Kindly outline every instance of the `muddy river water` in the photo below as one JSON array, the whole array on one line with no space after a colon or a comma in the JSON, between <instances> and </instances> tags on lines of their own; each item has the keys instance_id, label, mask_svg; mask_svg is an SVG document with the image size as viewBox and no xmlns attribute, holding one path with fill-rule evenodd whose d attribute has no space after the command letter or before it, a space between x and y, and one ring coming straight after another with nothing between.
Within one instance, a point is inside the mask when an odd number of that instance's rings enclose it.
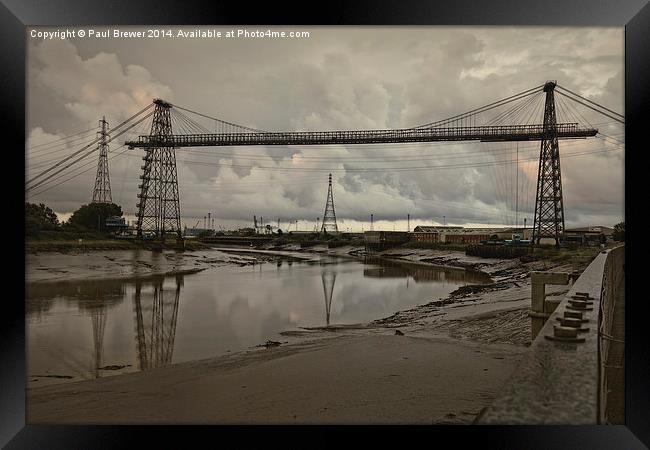
<instances>
[{"instance_id":1,"label":"muddy river water","mask_svg":"<svg viewBox=\"0 0 650 450\"><path fill-rule=\"evenodd\" d=\"M26 314L27 365L28 385L35 386L94 378L160 367L175 363L212 357L264 344L268 340L283 341L280 332L305 327L361 323L388 316L398 311L445 297L459 286L489 282L488 276L476 272L378 260L361 260L315 254L304 260L281 260L240 267L231 265L211 268L194 274L101 280L86 280L27 283Z\"/></svg>"}]
</instances>

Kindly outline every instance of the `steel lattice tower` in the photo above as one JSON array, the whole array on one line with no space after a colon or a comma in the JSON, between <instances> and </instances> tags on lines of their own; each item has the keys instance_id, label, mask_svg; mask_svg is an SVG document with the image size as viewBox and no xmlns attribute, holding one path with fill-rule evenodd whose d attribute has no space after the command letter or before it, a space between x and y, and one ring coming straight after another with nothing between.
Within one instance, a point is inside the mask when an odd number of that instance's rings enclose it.
<instances>
[{"instance_id":1,"label":"steel lattice tower","mask_svg":"<svg viewBox=\"0 0 650 450\"><path fill-rule=\"evenodd\" d=\"M557 132L557 124L554 97L555 82L550 81L545 84L544 89L546 96L544 116L544 133L541 144L538 173L533 233L532 242L539 244L541 238L554 238L558 247L564 231L564 214L561 177L559 147Z\"/></svg>"},{"instance_id":2,"label":"steel lattice tower","mask_svg":"<svg viewBox=\"0 0 650 450\"><path fill-rule=\"evenodd\" d=\"M148 148L143 159L144 163L142 170L139 198L137 205L137 238L142 238L144 232L153 232L156 238L160 238L164 242L166 234L173 233L181 240L180 210L175 152L174 147L165 146ZM162 141L172 136L171 112L171 104L156 98L150 137Z\"/></svg>"},{"instance_id":3,"label":"steel lattice tower","mask_svg":"<svg viewBox=\"0 0 650 450\"><path fill-rule=\"evenodd\" d=\"M99 122L101 129L98 133L99 142L98 143L99 157L96 178L93 191L92 203L112 203L109 172L108 159L107 152L108 154L108 124L104 117Z\"/></svg>"},{"instance_id":4,"label":"steel lattice tower","mask_svg":"<svg viewBox=\"0 0 650 450\"><path fill-rule=\"evenodd\" d=\"M322 233L331 232L338 233L338 229L337 224L334 206L332 187L332 176L330 172L329 177L328 191L325 210L323 217L322 225L321 230Z\"/></svg>"}]
</instances>

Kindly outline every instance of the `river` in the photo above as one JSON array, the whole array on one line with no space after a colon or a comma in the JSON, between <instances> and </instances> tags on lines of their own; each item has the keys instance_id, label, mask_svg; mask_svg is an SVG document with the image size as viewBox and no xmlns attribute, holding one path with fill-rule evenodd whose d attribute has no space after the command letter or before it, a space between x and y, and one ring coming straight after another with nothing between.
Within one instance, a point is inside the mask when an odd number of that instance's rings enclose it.
<instances>
[{"instance_id":1,"label":"river","mask_svg":"<svg viewBox=\"0 0 650 450\"><path fill-rule=\"evenodd\" d=\"M26 313L27 367L28 387L94 378L166 366L170 364L212 357L264 344L268 340L283 341L282 331L308 327L362 323L388 316L398 311L445 297L460 286L490 282L489 276L478 272L380 260L364 260L315 254L304 260L292 258L252 265L214 267L195 274L102 280L79 280L27 283Z\"/></svg>"}]
</instances>

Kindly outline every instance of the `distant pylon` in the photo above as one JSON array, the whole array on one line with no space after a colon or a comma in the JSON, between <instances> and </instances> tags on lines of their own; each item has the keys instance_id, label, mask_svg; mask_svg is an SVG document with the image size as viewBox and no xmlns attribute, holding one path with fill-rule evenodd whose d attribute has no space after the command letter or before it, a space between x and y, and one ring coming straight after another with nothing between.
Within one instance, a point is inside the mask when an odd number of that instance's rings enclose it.
<instances>
[{"instance_id":1,"label":"distant pylon","mask_svg":"<svg viewBox=\"0 0 650 450\"><path fill-rule=\"evenodd\" d=\"M164 146L147 148L142 169L139 200L136 206L138 210L137 217L137 238L142 238L144 232L151 232L164 242L166 233L175 233L178 240L182 240L180 221L180 211L175 153L174 147ZM158 99L154 101L155 105L150 136L162 141L172 134L171 109L172 105Z\"/></svg>"},{"instance_id":2,"label":"distant pylon","mask_svg":"<svg viewBox=\"0 0 650 450\"><path fill-rule=\"evenodd\" d=\"M544 116L544 133L541 145L539 161L533 234L532 242L539 244L541 238L554 238L558 247L564 231L564 215L561 176L559 148L556 125L557 125L554 97L554 89L557 83L549 81L545 85L546 98Z\"/></svg>"},{"instance_id":3,"label":"distant pylon","mask_svg":"<svg viewBox=\"0 0 650 450\"><path fill-rule=\"evenodd\" d=\"M112 203L109 172L108 159L107 152L108 154L108 124L104 116L99 122L101 129L97 134L99 139L98 145L99 155L95 184L94 185L92 203Z\"/></svg>"},{"instance_id":4,"label":"distant pylon","mask_svg":"<svg viewBox=\"0 0 650 450\"><path fill-rule=\"evenodd\" d=\"M330 172L329 176L328 191L326 205L322 223L321 232L331 232L338 233L338 230L336 218L333 198L332 185L332 176Z\"/></svg>"}]
</instances>

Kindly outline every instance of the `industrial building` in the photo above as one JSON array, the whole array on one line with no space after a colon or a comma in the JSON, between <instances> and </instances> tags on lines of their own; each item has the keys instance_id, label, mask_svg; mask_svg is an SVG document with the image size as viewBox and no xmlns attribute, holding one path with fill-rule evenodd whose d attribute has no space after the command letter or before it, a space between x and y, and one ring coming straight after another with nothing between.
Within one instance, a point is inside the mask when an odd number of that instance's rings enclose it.
<instances>
[{"instance_id":1,"label":"industrial building","mask_svg":"<svg viewBox=\"0 0 650 450\"><path fill-rule=\"evenodd\" d=\"M532 228L467 228L460 226L416 226L412 234L412 240L419 242L461 243L466 244L478 243L495 238L499 240L513 239L516 235L521 239L530 239L532 234Z\"/></svg>"},{"instance_id":2,"label":"industrial building","mask_svg":"<svg viewBox=\"0 0 650 450\"><path fill-rule=\"evenodd\" d=\"M569 229L565 229L564 234L564 240L569 243L578 243L584 245L596 245L612 240L614 231L613 228L602 226L590 226L586 227L582 227Z\"/></svg>"},{"instance_id":3,"label":"industrial building","mask_svg":"<svg viewBox=\"0 0 650 450\"><path fill-rule=\"evenodd\" d=\"M477 229L465 228L461 226L418 226L414 228L413 236L413 240L420 242L460 243L478 243L484 240L488 240L496 231L496 229Z\"/></svg>"},{"instance_id":4,"label":"industrial building","mask_svg":"<svg viewBox=\"0 0 650 450\"><path fill-rule=\"evenodd\" d=\"M410 239L410 233L406 232L390 231L368 231L364 233L365 246L367 250L381 251L392 246L399 245L408 242Z\"/></svg>"},{"instance_id":5,"label":"industrial building","mask_svg":"<svg viewBox=\"0 0 650 450\"><path fill-rule=\"evenodd\" d=\"M128 229L129 226L124 218L119 216L112 216L114 217L109 217L105 219L105 227L106 231L116 233L122 232Z\"/></svg>"},{"instance_id":6,"label":"industrial building","mask_svg":"<svg viewBox=\"0 0 650 450\"><path fill-rule=\"evenodd\" d=\"M419 242L444 242L443 237L445 233L457 232L463 228L459 226L447 226L443 227L437 226L416 226L414 229L412 239Z\"/></svg>"},{"instance_id":7,"label":"industrial building","mask_svg":"<svg viewBox=\"0 0 650 450\"><path fill-rule=\"evenodd\" d=\"M199 235L211 233L215 231L210 229L204 228L189 228L185 227L184 229L183 236L186 237L198 237Z\"/></svg>"},{"instance_id":8,"label":"industrial building","mask_svg":"<svg viewBox=\"0 0 650 450\"><path fill-rule=\"evenodd\" d=\"M513 239L515 235L519 236L519 239L528 240L532 239L533 228L526 228L520 227L518 228L510 228L497 230L495 233L500 240L508 240Z\"/></svg>"}]
</instances>

